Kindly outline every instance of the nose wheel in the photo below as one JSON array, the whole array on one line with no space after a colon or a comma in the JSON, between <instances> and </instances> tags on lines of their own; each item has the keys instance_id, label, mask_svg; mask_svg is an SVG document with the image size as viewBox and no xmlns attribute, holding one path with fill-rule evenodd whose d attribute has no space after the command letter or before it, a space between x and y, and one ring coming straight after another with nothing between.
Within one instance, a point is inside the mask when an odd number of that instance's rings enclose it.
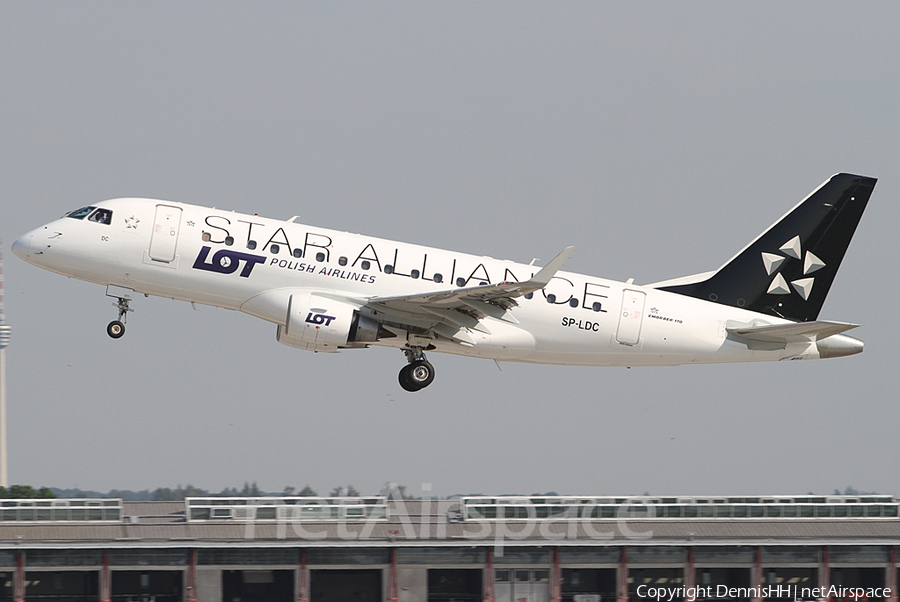
<instances>
[{"instance_id":1,"label":"nose wheel","mask_svg":"<svg viewBox=\"0 0 900 602\"><path fill-rule=\"evenodd\" d=\"M409 363L400 370L399 377L399 382L402 388L407 391L412 392L418 391L428 386L433 382L435 375L434 367L427 361L421 348L412 348L403 350L407 357Z\"/></svg>"},{"instance_id":2,"label":"nose wheel","mask_svg":"<svg viewBox=\"0 0 900 602\"><path fill-rule=\"evenodd\" d=\"M127 312L135 311L129 307L130 300L126 298L117 298L117 302L112 305L118 309L118 319L111 322L107 325L107 333L111 338L116 339L121 338L125 333L125 323L127 319Z\"/></svg>"},{"instance_id":3,"label":"nose wheel","mask_svg":"<svg viewBox=\"0 0 900 602\"><path fill-rule=\"evenodd\" d=\"M117 339L123 336L125 332L125 326L123 322L116 320L109 323L107 327L107 333L112 339Z\"/></svg>"}]
</instances>

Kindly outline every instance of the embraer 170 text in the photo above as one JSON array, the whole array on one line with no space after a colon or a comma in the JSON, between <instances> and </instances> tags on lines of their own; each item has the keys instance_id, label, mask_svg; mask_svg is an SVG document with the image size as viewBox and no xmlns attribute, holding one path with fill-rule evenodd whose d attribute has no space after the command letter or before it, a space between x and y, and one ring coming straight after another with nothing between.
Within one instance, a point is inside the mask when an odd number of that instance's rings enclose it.
<instances>
[{"instance_id":1,"label":"embraer 170 text","mask_svg":"<svg viewBox=\"0 0 900 602\"><path fill-rule=\"evenodd\" d=\"M303 225L295 218L283 221L175 202L133 198L114 199L84 207L22 236L11 246L15 254L30 263L56 273L106 286L106 295L118 299L118 318L106 328L112 338L122 337L131 300L140 293L239 310L277 325L277 341L293 348L325 352L379 345L401 349L408 360L398 379L407 392L422 389L434 380L434 368L424 357L431 350L500 361L599 366L665 365L829 358L862 352L863 343L842 333L856 325L816 319L877 180L873 178L841 173L832 177L717 271L644 286L560 271L573 247L566 248L543 268Z\"/></svg>"}]
</instances>

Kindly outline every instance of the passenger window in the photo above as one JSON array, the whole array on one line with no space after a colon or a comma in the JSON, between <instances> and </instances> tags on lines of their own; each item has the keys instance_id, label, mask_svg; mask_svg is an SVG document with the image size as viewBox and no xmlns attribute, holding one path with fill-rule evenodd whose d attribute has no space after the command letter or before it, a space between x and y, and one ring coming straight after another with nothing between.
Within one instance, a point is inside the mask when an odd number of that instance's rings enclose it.
<instances>
[{"instance_id":1,"label":"passenger window","mask_svg":"<svg viewBox=\"0 0 900 602\"><path fill-rule=\"evenodd\" d=\"M65 215L65 217L69 217L75 219L83 219L93 211L96 208L92 206L84 207L73 211Z\"/></svg>"},{"instance_id":2,"label":"passenger window","mask_svg":"<svg viewBox=\"0 0 900 602\"><path fill-rule=\"evenodd\" d=\"M108 225L112 223L112 211L105 209L98 209L89 216L88 220L94 222Z\"/></svg>"}]
</instances>

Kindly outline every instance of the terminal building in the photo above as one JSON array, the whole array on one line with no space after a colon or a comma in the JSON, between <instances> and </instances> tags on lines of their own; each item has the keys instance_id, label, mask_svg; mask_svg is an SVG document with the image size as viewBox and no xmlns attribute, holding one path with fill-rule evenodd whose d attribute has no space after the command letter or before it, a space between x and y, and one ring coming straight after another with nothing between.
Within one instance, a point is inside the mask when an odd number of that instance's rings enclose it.
<instances>
[{"instance_id":1,"label":"terminal building","mask_svg":"<svg viewBox=\"0 0 900 602\"><path fill-rule=\"evenodd\" d=\"M385 497L335 498L268 497L254 498L189 498L183 502L126 502L110 499L0 500L0 599L13 601L270 602L592 602L730 600L749 602L811 600L897 602L900 501L890 496L809 496L725 497L478 496L447 500Z\"/></svg>"}]
</instances>

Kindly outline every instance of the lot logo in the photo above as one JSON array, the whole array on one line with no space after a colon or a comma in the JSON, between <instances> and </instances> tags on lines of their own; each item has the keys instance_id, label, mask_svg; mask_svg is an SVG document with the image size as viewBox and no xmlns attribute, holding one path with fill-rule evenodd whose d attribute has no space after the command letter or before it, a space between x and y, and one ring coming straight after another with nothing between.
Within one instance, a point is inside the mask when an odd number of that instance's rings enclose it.
<instances>
[{"instance_id":1,"label":"lot logo","mask_svg":"<svg viewBox=\"0 0 900 602\"><path fill-rule=\"evenodd\" d=\"M318 313L309 312L307 317L305 321L307 323L319 325L329 326L332 321L336 319L336 317Z\"/></svg>"},{"instance_id":2,"label":"lot logo","mask_svg":"<svg viewBox=\"0 0 900 602\"><path fill-rule=\"evenodd\" d=\"M265 262L265 257L224 249L217 251L209 262L207 260L211 248L207 246L203 246L193 265L193 268L225 274L231 274L238 270L241 260L245 263L239 275L244 278L249 277L254 265Z\"/></svg>"}]
</instances>

